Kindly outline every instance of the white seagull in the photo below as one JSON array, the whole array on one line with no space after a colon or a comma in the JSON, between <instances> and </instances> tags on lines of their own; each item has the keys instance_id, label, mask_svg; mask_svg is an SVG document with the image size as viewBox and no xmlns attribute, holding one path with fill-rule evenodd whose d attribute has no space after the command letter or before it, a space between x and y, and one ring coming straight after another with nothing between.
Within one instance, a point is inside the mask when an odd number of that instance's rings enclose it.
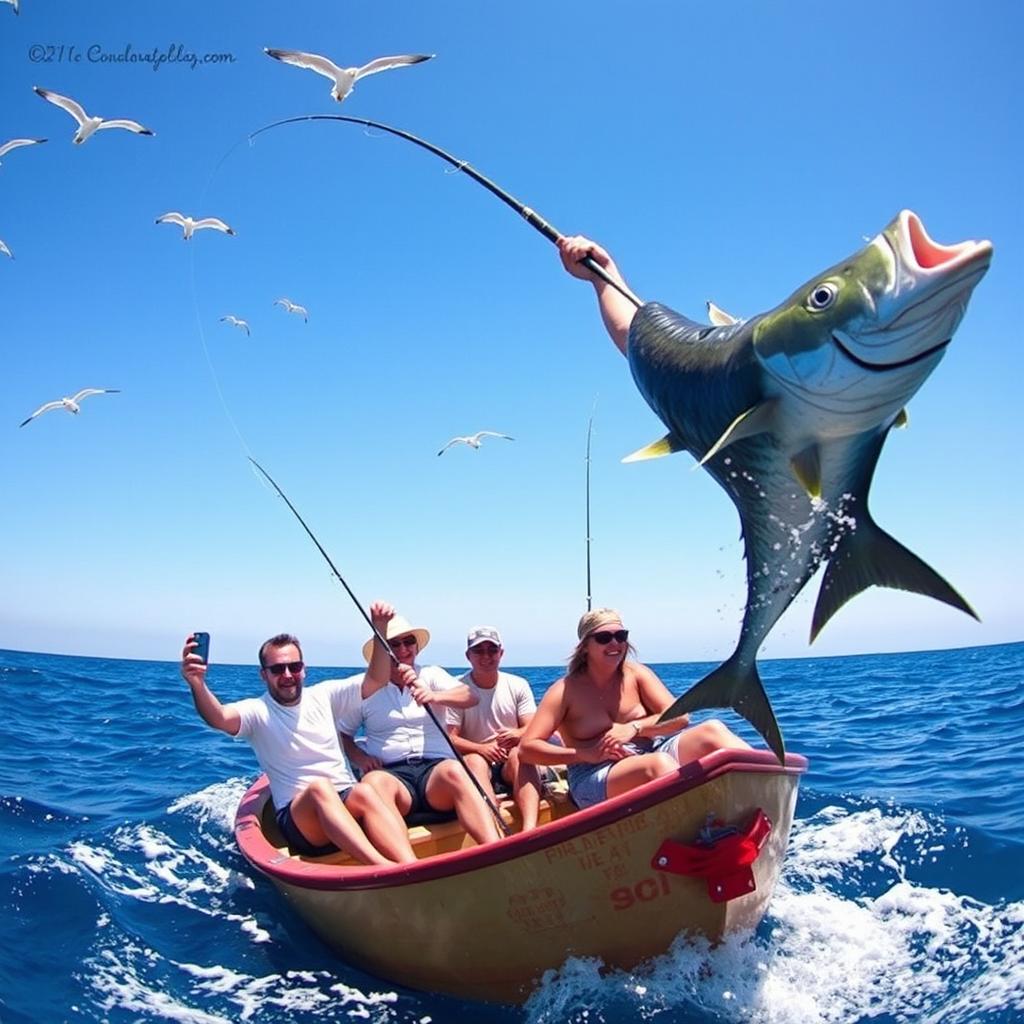
<instances>
[{"instance_id":1,"label":"white seagull","mask_svg":"<svg viewBox=\"0 0 1024 1024\"><path fill-rule=\"evenodd\" d=\"M14 149L29 145L45 143L48 139L22 138L10 140L0 145L0 159Z\"/></svg>"},{"instance_id":2,"label":"white seagull","mask_svg":"<svg viewBox=\"0 0 1024 1024\"><path fill-rule=\"evenodd\" d=\"M238 318L233 315L227 315L220 318L220 322L226 322L233 326L243 329L248 336L250 336L250 329L248 323L243 319Z\"/></svg>"},{"instance_id":3,"label":"white seagull","mask_svg":"<svg viewBox=\"0 0 1024 1024\"><path fill-rule=\"evenodd\" d=\"M311 70L333 81L331 97L340 103L348 96L357 80L372 74L394 68L418 63L431 59L435 55L402 55L377 58L360 67L341 68L325 57L316 54L294 51L265 48L264 52L275 59L294 66Z\"/></svg>"},{"instance_id":4,"label":"white seagull","mask_svg":"<svg viewBox=\"0 0 1024 1024\"><path fill-rule=\"evenodd\" d=\"M457 436L448 441L437 454L442 455L447 449L456 444L463 443L475 449L481 448L482 438L487 436L501 438L512 441L515 439L505 434L489 431L480 431L470 436Z\"/></svg>"},{"instance_id":5,"label":"white seagull","mask_svg":"<svg viewBox=\"0 0 1024 1024\"><path fill-rule=\"evenodd\" d=\"M0 0L2 2L9 3L13 8L15 15L19 14L19 0Z\"/></svg>"},{"instance_id":6,"label":"white seagull","mask_svg":"<svg viewBox=\"0 0 1024 1024\"><path fill-rule=\"evenodd\" d=\"M280 305L289 313L301 315L304 321L308 323L308 312L306 308L300 305L294 303L288 299L283 297L275 300L274 305Z\"/></svg>"},{"instance_id":7,"label":"white seagull","mask_svg":"<svg viewBox=\"0 0 1024 1024\"><path fill-rule=\"evenodd\" d=\"M3 240L0 240L0 253L5 255L12 259L14 258L13 254L7 245Z\"/></svg>"},{"instance_id":8,"label":"white seagull","mask_svg":"<svg viewBox=\"0 0 1024 1024\"><path fill-rule=\"evenodd\" d=\"M46 403L41 406L19 425L23 427L35 418L48 411L62 408L75 415L79 414L80 408L79 403L86 397L94 395L109 393L119 393L119 389L108 389L86 388L78 391L75 395Z\"/></svg>"},{"instance_id":9,"label":"white seagull","mask_svg":"<svg viewBox=\"0 0 1024 1024\"><path fill-rule=\"evenodd\" d=\"M235 235L235 231L223 221L214 217L195 219L185 216L178 212L174 211L163 214L154 223L171 223L182 227L184 240L190 239L195 231L206 228L216 229L229 235Z\"/></svg>"},{"instance_id":10,"label":"white seagull","mask_svg":"<svg viewBox=\"0 0 1024 1024\"><path fill-rule=\"evenodd\" d=\"M81 105L72 99L36 86L32 87L39 96L69 113L78 122L78 128L73 138L73 143L77 145L82 143L98 130L112 128L123 128L138 134L152 136L154 132L135 121L124 119L105 119L87 114Z\"/></svg>"}]
</instances>

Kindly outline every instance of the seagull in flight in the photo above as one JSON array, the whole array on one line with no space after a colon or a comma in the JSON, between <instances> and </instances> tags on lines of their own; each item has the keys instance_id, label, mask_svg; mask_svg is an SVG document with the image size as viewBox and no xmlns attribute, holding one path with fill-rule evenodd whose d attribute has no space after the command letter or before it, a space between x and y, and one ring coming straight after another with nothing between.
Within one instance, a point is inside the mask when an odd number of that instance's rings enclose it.
<instances>
[{"instance_id":1,"label":"seagull in flight","mask_svg":"<svg viewBox=\"0 0 1024 1024\"><path fill-rule=\"evenodd\" d=\"M48 139L22 138L10 140L0 145L0 159L14 149L29 145L45 143Z\"/></svg>"},{"instance_id":2,"label":"seagull in flight","mask_svg":"<svg viewBox=\"0 0 1024 1024\"><path fill-rule=\"evenodd\" d=\"M226 322L233 326L243 329L248 336L250 336L250 329L248 323L243 319L238 318L233 315L227 315L220 318L220 322Z\"/></svg>"},{"instance_id":3,"label":"seagull in flight","mask_svg":"<svg viewBox=\"0 0 1024 1024\"><path fill-rule=\"evenodd\" d=\"M185 216L178 212L174 211L163 214L157 218L155 223L172 223L182 227L184 240L190 239L195 231L207 228L215 229L230 235L235 235L235 231L223 221L214 217L195 219Z\"/></svg>"},{"instance_id":4,"label":"seagull in flight","mask_svg":"<svg viewBox=\"0 0 1024 1024\"><path fill-rule=\"evenodd\" d=\"M0 0L2 2L9 3L13 8L15 15L19 14L19 0Z\"/></svg>"},{"instance_id":5,"label":"seagull in flight","mask_svg":"<svg viewBox=\"0 0 1024 1024\"><path fill-rule=\"evenodd\" d=\"M512 441L515 439L505 434L489 431L479 431L473 435L467 436L458 436L454 437L445 444L437 454L442 455L446 450L454 445L461 443L465 444L475 449L480 449L483 437L496 437Z\"/></svg>"},{"instance_id":6,"label":"seagull in flight","mask_svg":"<svg viewBox=\"0 0 1024 1024\"><path fill-rule=\"evenodd\" d=\"M287 298L282 297L274 301L273 305L280 305L289 313L301 315L304 321L308 323L308 312L305 307L294 303Z\"/></svg>"},{"instance_id":7,"label":"seagull in flight","mask_svg":"<svg viewBox=\"0 0 1024 1024\"><path fill-rule=\"evenodd\" d=\"M394 68L418 63L431 59L435 55L403 55L382 57L375 59L360 67L341 68L325 57L315 54L296 51L265 48L264 52L272 58L294 66L311 70L333 81L331 97L341 104L349 94L358 80L369 75Z\"/></svg>"},{"instance_id":8,"label":"seagull in flight","mask_svg":"<svg viewBox=\"0 0 1024 1024\"><path fill-rule=\"evenodd\" d=\"M64 397L58 400L48 402L41 406L18 426L23 427L35 418L50 410L62 408L75 415L79 414L80 408L79 403L86 397L94 395L109 393L119 393L119 389L108 389L86 388L69 397Z\"/></svg>"},{"instance_id":9,"label":"seagull in flight","mask_svg":"<svg viewBox=\"0 0 1024 1024\"><path fill-rule=\"evenodd\" d=\"M3 240L0 240L0 253L5 255L12 259L14 258L13 254L7 245Z\"/></svg>"},{"instance_id":10,"label":"seagull in flight","mask_svg":"<svg viewBox=\"0 0 1024 1024\"><path fill-rule=\"evenodd\" d=\"M138 134L152 136L154 132L135 121L124 119L106 119L88 115L81 105L72 99L34 85L34 90L39 96L69 113L78 122L78 128L73 138L73 143L77 145L84 142L98 130L112 128L123 128Z\"/></svg>"}]
</instances>

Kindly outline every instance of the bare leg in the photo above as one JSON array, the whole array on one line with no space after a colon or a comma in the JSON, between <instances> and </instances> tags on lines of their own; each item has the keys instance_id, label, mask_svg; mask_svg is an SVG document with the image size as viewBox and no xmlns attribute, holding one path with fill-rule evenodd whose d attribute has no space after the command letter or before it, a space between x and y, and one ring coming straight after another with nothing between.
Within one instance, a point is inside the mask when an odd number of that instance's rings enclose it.
<instances>
[{"instance_id":1,"label":"bare leg","mask_svg":"<svg viewBox=\"0 0 1024 1024\"><path fill-rule=\"evenodd\" d=\"M426 793L428 803L436 810L449 810L454 809L466 832L480 845L501 838L496 824L487 806L458 762L454 760L445 760L432 770L427 780Z\"/></svg>"},{"instance_id":2,"label":"bare leg","mask_svg":"<svg viewBox=\"0 0 1024 1024\"><path fill-rule=\"evenodd\" d=\"M361 863L383 865L395 863L375 848L345 805L331 783L326 779L315 779L291 803L292 818L301 833L312 845L324 845L329 842L348 853Z\"/></svg>"},{"instance_id":3,"label":"bare leg","mask_svg":"<svg viewBox=\"0 0 1024 1024\"><path fill-rule=\"evenodd\" d=\"M681 731L675 739L665 744L662 751L673 756L678 764L684 764L697 759L718 749L750 749L750 745L730 731L724 723L716 719L710 719Z\"/></svg>"},{"instance_id":4,"label":"bare leg","mask_svg":"<svg viewBox=\"0 0 1024 1024\"><path fill-rule=\"evenodd\" d=\"M652 780L676 771L679 766L673 757L665 753L657 752L629 756L617 762L611 767L607 780L607 797L611 798Z\"/></svg>"},{"instance_id":5,"label":"bare leg","mask_svg":"<svg viewBox=\"0 0 1024 1024\"><path fill-rule=\"evenodd\" d=\"M511 750L509 760L503 768L503 778L512 783L513 797L522 819L522 831L529 831L537 826L541 791L541 782L538 767L521 762L518 746Z\"/></svg>"},{"instance_id":6,"label":"bare leg","mask_svg":"<svg viewBox=\"0 0 1024 1024\"><path fill-rule=\"evenodd\" d=\"M411 863L417 860L410 841L406 825L393 803L384 801L375 789L365 783L359 782L353 788L346 803L347 808L360 823L368 838L381 853L399 863Z\"/></svg>"}]
</instances>

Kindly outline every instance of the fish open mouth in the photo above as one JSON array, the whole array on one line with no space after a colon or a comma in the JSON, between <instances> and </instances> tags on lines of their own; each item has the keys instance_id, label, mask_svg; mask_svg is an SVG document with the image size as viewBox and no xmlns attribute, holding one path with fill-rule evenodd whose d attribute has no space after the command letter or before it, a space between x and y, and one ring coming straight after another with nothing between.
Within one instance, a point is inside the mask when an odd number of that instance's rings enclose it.
<instances>
[{"instance_id":1,"label":"fish open mouth","mask_svg":"<svg viewBox=\"0 0 1024 1024\"><path fill-rule=\"evenodd\" d=\"M970 240L954 245L943 245L934 241L927 233L920 218L910 210L903 210L897 218L901 253L907 263L912 262L907 258L912 256L916 269L926 271L941 267L948 270L948 265L958 261L966 263L973 256L980 256L984 251L991 252L991 243Z\"/></svg>"}]
</instances>

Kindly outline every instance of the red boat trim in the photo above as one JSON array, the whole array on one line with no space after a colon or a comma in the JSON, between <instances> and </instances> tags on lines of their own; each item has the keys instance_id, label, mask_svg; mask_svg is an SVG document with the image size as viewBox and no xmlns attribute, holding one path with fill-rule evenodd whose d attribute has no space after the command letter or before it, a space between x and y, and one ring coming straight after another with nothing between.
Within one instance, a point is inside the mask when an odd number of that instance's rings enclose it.
<instances>
[{"instance_id":1,"label":"red boat trim","mask_svg":"<svg viewBox=\"0 0 1024 1024\"><path fill-rule=\"evenodd\" d=\"M484 845L433 856L414 864L385 867L365 866L345 866L309 861L282 853L263 836L259 815L269 788L264 775L244 795L236 814L235 837L242 854L255 868L283 883L314 890L342 891L394 887L443 878L490 866L542 850L611 825L730 772L784 775L799 775L807 770L807 760L799 754L788 754L783 767L772 752L755 750L719 750L679 768L678 772L659 778L621 795L534 830Z\"/></svg>"}]
</instances>

